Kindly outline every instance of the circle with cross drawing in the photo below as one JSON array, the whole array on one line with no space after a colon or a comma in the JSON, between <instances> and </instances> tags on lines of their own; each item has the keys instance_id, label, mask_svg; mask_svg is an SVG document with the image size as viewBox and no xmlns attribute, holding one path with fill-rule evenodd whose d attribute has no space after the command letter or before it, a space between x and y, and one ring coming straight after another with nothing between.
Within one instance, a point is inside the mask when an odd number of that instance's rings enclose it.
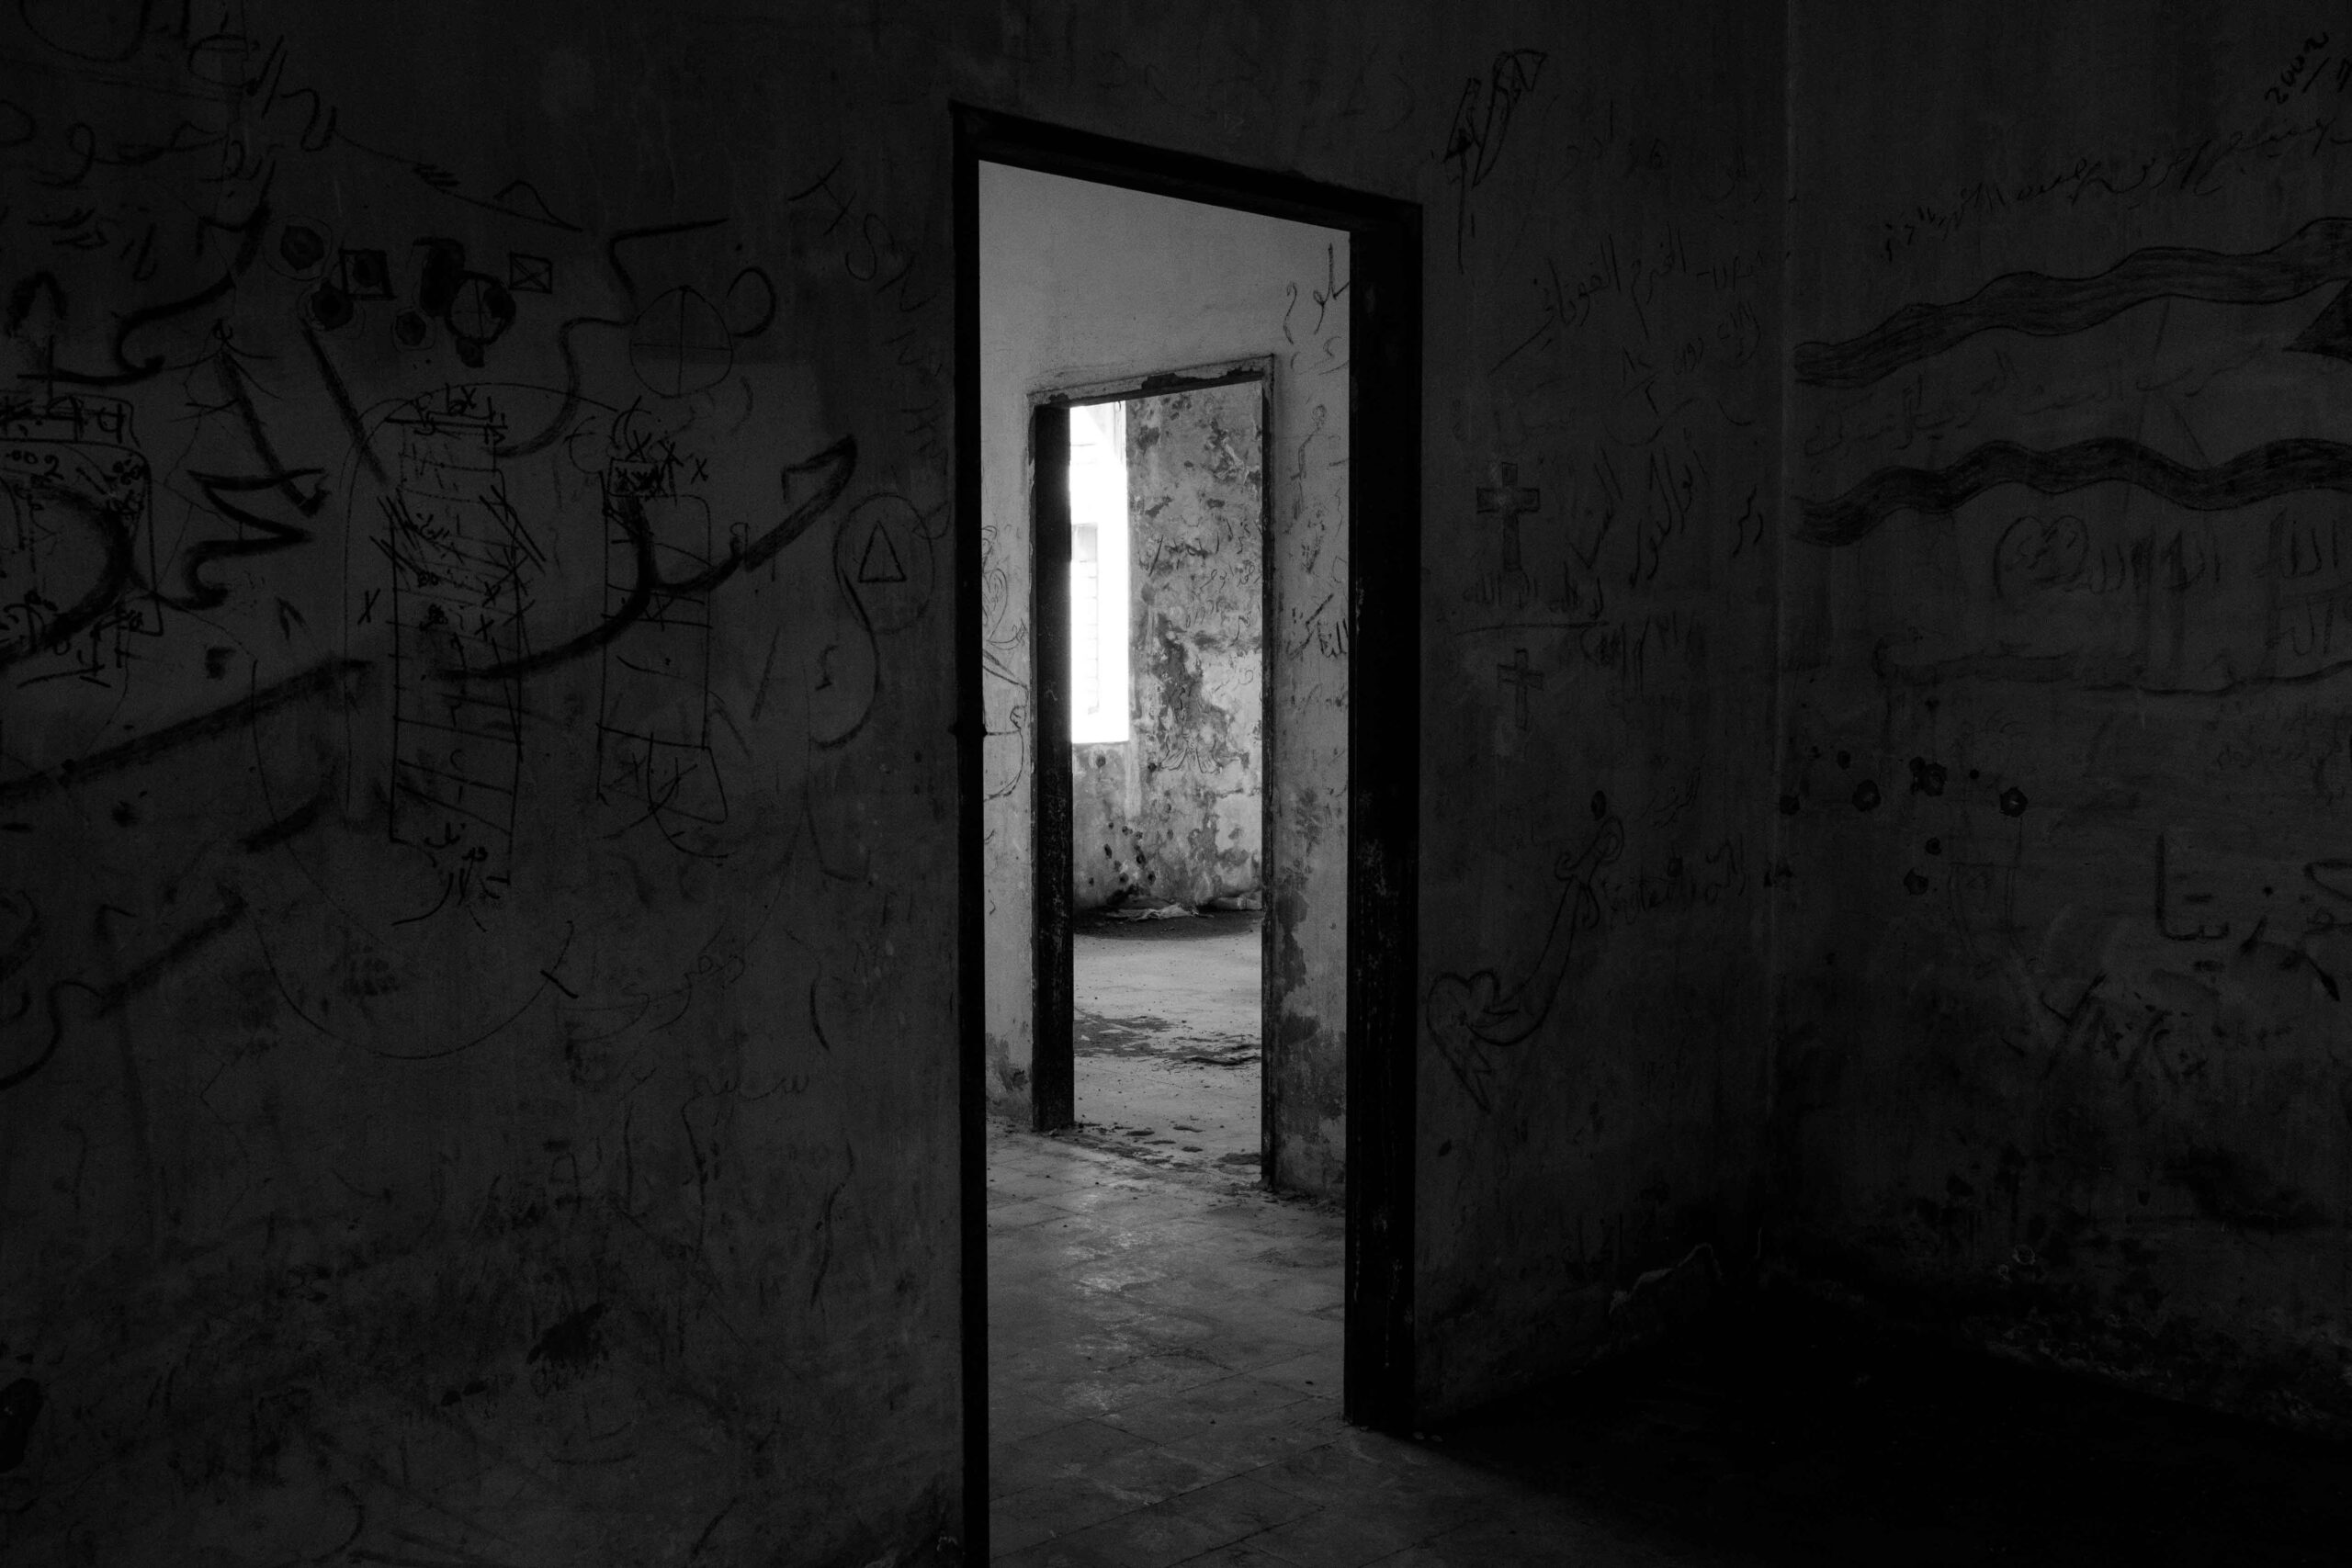
<instances>
[{"instance_id":1,"label":"circle with cross drawing","mask_svg":"<svg viewBox=\"0 0 2352 1568\"><path fill-rule=\"evenodd\" d=\"M646 388L664 397L682 396L711 388L724 379L733 367L734 338L722 313L709 299L693 288L677 287L660 295L638 314L630 328L629 350L632 367Z\"/></svg>"}]
</instances>

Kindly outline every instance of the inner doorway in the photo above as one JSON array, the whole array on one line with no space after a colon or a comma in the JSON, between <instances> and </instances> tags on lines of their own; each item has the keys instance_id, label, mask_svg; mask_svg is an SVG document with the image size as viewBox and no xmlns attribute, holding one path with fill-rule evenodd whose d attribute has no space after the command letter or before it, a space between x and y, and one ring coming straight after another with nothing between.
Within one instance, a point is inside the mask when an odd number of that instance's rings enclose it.
<instances>
[{"instance_id":1,"label":"inner doorway","mask_svg":"<svg viewBox=\"0 0 2352 1568\"><path fill-rule=\"evenodd\" d=\"M1066 598L1068 632L1067 664L1068 783L1039 773L1039 822L1070 820L1067 840L1038 832L1039 882L1068 877L1069 931L1040 931L1040 1010L1057 1003L1065 957L1070 972L1072 1128L1151 1166L1261 1177L1272 1172L1276 1140L1262 1041L1283 998L1264 983L1270 778L1266 570L1271 486L1264 462L1273 360L1147 377L1151 393L1068 401L1068 485L1035 487L1040 597ZM1062 1044L1059 1031L1039 1030L1040 1085L1044 1055ZM1059 901L1040 897L1040 920L1061 919ZM1067 497L1068 517L1046 516Z\"/></svg>"}]
</instances>

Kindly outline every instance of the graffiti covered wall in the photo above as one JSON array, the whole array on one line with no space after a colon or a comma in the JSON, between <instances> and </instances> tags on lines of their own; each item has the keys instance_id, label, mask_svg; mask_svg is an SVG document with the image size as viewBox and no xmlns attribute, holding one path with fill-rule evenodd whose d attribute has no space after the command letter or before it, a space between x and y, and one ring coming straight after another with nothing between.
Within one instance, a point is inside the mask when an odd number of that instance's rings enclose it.
<instances>
[{"instance_id":1,"label":"graffiti covered wall","mask_svg":"<svg viewBox=\"0 0 2352 1568\"><path fill-rule=\"evenodd\" d=\"M91 4L10 6L0 47L0 1383L8 1386L0 1554L28 1561L542 1560L741 1560L759 1541L860 1561L956 1529L952 974L902 956L945 948L952 859L908 830L952 800L945 612L949 309L930 143L855 124L860 64L834 86L753 39L735 69L711 70L710 39L621 8ZM780 106L759 73L805 78Z\"/></svg>"},{"instance_id":2,"label":"graffiti covered wall","mask_svg":"<svg viewBox=\"0 0 2352 1568\"><path fill-rule=\"evenodd\" d=\"M1780 17L1755 7L1547 17L1464 50L1429 211L1430 384L1424 555L1422 935L1425 1026L1419 1156L1420 1382L1430 1408L1454 1409L1654 1332L1658 1315L1644 1279L1673 1279L1675 1300L1697 1303L1755 1247L1770 863L1770 669L1776 610Z\"/></svg>"},{"instance_id":3,"label":"graffiti covered wall","mask_svg":"<svg viewBox=\"0 0 2352 1568\"><path fill-rule=\"evenodd\" d=\"M2352 484L2342 288L2352 177L2352 38L2325 6L2154 7L2122 28L2113 7L2065 6L2029 28L1930 6L1799 8L1788 630L1780 798L1785 851L1773 1174L1795 1269L2015 1353L2271 1418L2343 1428L2352 1416L2346 1202L2352 1196L2345 827L2352 724L2341 699ZM1900 127L1864 154L1848 126Z\"/></svg>"}]
</instances>

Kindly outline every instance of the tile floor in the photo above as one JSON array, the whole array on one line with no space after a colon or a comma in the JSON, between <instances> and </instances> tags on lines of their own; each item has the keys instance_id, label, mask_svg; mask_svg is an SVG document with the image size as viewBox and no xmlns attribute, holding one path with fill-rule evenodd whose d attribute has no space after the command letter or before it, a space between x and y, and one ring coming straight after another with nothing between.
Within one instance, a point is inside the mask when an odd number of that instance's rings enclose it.
<instances>
[{"instance_id":1,"label":"tile floor","mask_svg":"<svg viewBox=\"0 0 2352 1568\"><path fill-rule=\"evenodd\" d=\"M992 1129L990 1135L991 1485L995 1561L1027 1568L1510 1568L1529 1564L2032 1565L2036 1568L2336 1568L2352 1559L2352 1449L1877 1332L1771 1292L1751 1292L1680 1346L1551 1386L1450 1426L1432 1441L1402 1441L1349 1427L1339 1418L1342 1224L1336 1211L1275 1200L1232 1173L1151 1163L1132 1148Z\"/></svg>"},{"instance_id":2,"label":"tile floor","mask_svg":"<svg viewBox=\"0 0 2352 1568\"><path fill-rule=\"evenodd\" d=\"M1512 1564L1658 1564L1721 1562L1495 1472L1449 1457L1442 1446L1383 1438L1340 1418L1342 1225L1336 1209L1272 1199L1246 1180L1205 1171L1149 1167L1108 1148L996 1128L989 1145L993 1560L1023 1568L1512 1568Z\"/></svg>"}]
</instances>

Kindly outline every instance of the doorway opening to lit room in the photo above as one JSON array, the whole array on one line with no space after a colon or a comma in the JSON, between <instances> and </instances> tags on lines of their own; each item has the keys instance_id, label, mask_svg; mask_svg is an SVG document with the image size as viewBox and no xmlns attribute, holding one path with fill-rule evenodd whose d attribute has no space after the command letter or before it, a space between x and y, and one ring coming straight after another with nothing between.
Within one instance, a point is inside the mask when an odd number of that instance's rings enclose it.
<instances>
[{"instance_id":1,"label":"doorway opening to lit room","mask_svg":"<svg viewBox=\"0 0 2352 1568\"><path fill-rule=\"evenodd\" d=\"M1068 793L1041 771L1036 793L1039 971L1069 967L1071 1105L1031 1120L1063 1126L1145 1163L1255 1178L1273 1169L1275 1111L1261 1067L1266 1016L1283 1008L1283 992L1265 986L1264 852L1268 805L1265 538L1270 513L1264 449L1272 363L1146 377L1151 395L1047 396L1035 419L1067 418L1068 484L1032 486L1038 602L1067 598ZM1058 1030L1038 1030L1039 1057L1064 1045ZM1067 910L1042 889L1067 878Z\"/></svg>"},{"instance_id":2,"label":"doorway opening to lit room","mask_svg":"<svg viewBox=\"0 0 2352 1568\"><path fill-rule=\"evenodd\" d=\"M1193 1449L1250 1431L1313 1450L1349 1420L1396 1429L1411 1424L1412 931L1418 642L1419 210L1406 204L971 110L957 110L958 457L967 1467L1000 1551L1127 1527L1236 1462Z\"/></svg>"}]
</instances>

